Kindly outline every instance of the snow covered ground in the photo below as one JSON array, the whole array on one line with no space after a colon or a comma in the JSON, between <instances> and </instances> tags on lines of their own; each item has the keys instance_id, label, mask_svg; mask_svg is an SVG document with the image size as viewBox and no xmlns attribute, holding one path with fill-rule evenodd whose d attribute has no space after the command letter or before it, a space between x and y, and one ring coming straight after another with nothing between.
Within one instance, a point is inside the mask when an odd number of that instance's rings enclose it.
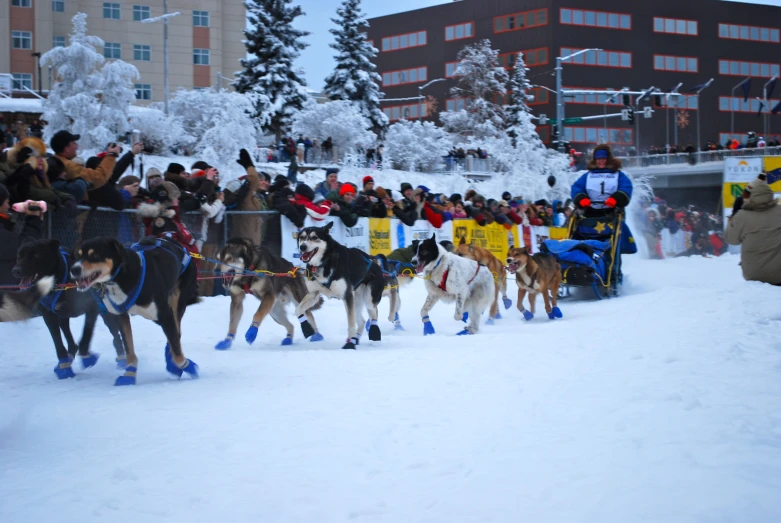
<instances>
[{"instance_id":1,"label":"snow covered ground","mask_svg":"<svg viewBox=\"0 0 781 523\"><path fill-rule=\"evenodd\" d=\"M246 346L242 335L251 320L247 309L234 350L219 353L212 348L227 330L228 298L213 298L189 309L183 323L185 353L202 367L200 381L174 380L164 371L162 331L141 318L133 318L140 358L139 383L135 388L113 388L116 374L108 332L100 323L93 348L103 356L96 367L64 382L54 379L54 350L42 321L0 326L3 358L0 368L0 521L7 523L45 522L388 522L768 522L781 520L781 317L778 288L742 281L736 256L648 261L626 256L624 296L610 301L573 300L561 302L564 319L551 322L541 314L530 323L522 322L513 307L498 324L473 337L454 337L461 325L452 319L452 305L439 304L431 314L438 335L424 338L418 314L424 291L420 280L404 290L401 316L408 331L396 334L382 317L383 342L363 342L356 352L339 350L346 333L342 303L329 300L316 317L327 340L316 345L297 338L294 347L279 347L284 331L269 319L254 346Z\"/></svg>"}]
</instances>

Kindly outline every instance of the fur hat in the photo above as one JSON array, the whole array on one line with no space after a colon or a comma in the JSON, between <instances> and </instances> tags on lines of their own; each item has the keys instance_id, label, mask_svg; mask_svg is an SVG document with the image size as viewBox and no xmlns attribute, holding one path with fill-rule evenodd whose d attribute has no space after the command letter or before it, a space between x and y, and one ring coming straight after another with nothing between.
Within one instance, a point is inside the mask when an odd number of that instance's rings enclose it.
<instances>
[{"instance_id":1,"label":"fur hat","mask_svg":"<svg viewBox=\"0 0 781 523\"><path fill-rule=\"evenodd\" d=\"M376 192L378 198L381 200L391 195L390 194L390 193L382 187L378 187L375 192Z\"/></svg>"},{"instance_id":2,"label":"fur hat","mask_svg":"<svg viewBox=\"0 0 781 523\"><path fill-rule=\"evenodd\" d=\"M163 175L160 171L159 169L153 167L149 169L148 169L146 173L146 176L147 180L154 177L162 177ZM168 171L166 172L170 172L172 171Z\"/></svg>"},{"instance_id":3,"label":"fur hat","mask_svg":"<svg viewBox=\"0 0 781 523\"><path fill-rule=\"evenodd\" d=\"M15 144L12 148L7 151L6 156L8 161L12 166L18 163L18 157L27 155L27 158L24 163L29 164L32 168L37 168L37 158L46 158L46 145L40 138L30 137L21 140ZM48 167L44 162L44 171ZM30 149L25 151L25 148Z\"/></svg>"},{"instance_id":4,"label":"fur hat","mask_svg":"<svg viewBox=\"0 0 781 523\"><path fill-rule=\"evenodd\" d=\"M356 194L356 189L354 185L350 183L344 183L341 188L339 192L339 195L343 197L345 194L350 193Z\"/></svg>"},{"instance_id":5,"label":"fur hat","mask_svg":"<svg viewBox=\"0 0 781 523\"><path fill-rule=\"evenodd\" d=\"M406 183L402 183L401 186L400 192L403 194L404 192L408 190L412 190L413 188L411 184L404 182Z\"/></svg>"},{"instance_id":6,"label":"fur hat","mask_svg":"<svg viewBox=\"0 0 781 523\"><path fill-rule=\"evenodd\" d=\"M181 195L180 189L172 182L165 181L161 183L167 195L169 202L173 202L175 200L179 199Z\"/></svg>"}]
</instances>

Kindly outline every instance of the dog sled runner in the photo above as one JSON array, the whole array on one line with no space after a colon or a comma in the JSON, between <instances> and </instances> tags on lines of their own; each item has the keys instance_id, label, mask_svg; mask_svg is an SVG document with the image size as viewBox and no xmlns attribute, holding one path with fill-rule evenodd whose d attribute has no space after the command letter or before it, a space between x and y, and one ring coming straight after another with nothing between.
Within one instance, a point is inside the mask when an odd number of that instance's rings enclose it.
<instances>
[{"instance_id":1,"label":"dog sled runner","mask_svg":"<svg viewBox=\"0 0 781 523\"><path fill-rule=\"evenodd\" d=\"M598 299L617 297L623 280L621 268L621 252L622 230L624 215L622 211L601 217L588 217L573 215L566 240L545 240L540 250L553 255L560 264L562 273L562 284L560 290L560 297L570 297L572 287L591 288Z\"/></svg>"}]
</instances>

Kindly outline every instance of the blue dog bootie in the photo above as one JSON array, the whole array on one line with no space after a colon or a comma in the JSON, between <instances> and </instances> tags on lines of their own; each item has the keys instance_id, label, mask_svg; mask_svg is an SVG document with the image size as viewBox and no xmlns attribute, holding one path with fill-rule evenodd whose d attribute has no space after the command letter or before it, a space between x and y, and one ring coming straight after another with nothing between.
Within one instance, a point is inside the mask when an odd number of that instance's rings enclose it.
<instances>
[{"instance_id":1,"label":"blue dog bootie","mask_svg":"<svg viewBox=\"0 0 781 523\"><path fill-rule=\"evenodd\" d=\"M253 322L246 332L245 336L245 340L246 340L248 344L252 344L256 339L258 332L259 323Z\"/></svg>"},{"instance_id":2,"label":"blue dog bootie","mask_svg":"<svg viewBox=\"0 0 781 523\"><path fill-rule=\"evenodd\" d=\"M233 340L235 339L235 334L229 333L224 340L218 342L215 346L215 350L219 350L223 351L231 348Z\"/></svg>"},{"instance_id":3,"label":"blue dog bootie","mask_svg":"<svg viewBox=\"0 0 781 523\"><path fill-rule=\"evenodd\" d=\"M293 345L293 339L292 335L286 335L286 337L282 340L281 345L284 346L289 346Z\"/></svg>"},{"instance_id":4,"label":"blue dog bootie","mask_svg":"<svg viewBox=\"0 0 781 523\"><path fill-rule=\"evenodd\" d=\"M126 356L116 357L116 368L120 370L125 370L127 366L127 360Z\"/></svg>"},{"instance_id":5,"label":"blue dog bootie","mask_svg":"<svg viewBox=\"0 0 781 523\"><path fill-rule=\"evenodd\" d=\"M194 362L188 359L187 358L181 368L182 371L187 374L193 379L199 379L199 369L198 365Z\"/></svg>"},{"instance_id":6,"label":"blue dog bootie","mask_svg":"<svg viewBox=\"0 0 781 523\"><path fill-rule=\"evenodd\" d=\"M505 296L502 299L504 307L506 310L510 308L512 305L512 300Z\"/></svg>"},{"instance_id":7,"label":"blue dog bootie","mask_svg":"<svg viewBox=\"0 0 781 523\"><path fill-rule=\"evenodd\" d=\"M72 360L68 357L57 360L58 364L54 368L54 372L60 380L70 378L74 378L75 374L71 367Z\"/></svg>"},{"instance_id":8,"label":"blue dog bootie","mask_svg":"<svg viewBox=\"0 0 781 523\"><path fill-rule=\"evenodd\" d=\"M394 322L394 330L399 331L405 331L405 330L401 324L398 312L395 313Z\"/></svg>"},{"instance_id":9,"label":"blue dog bootie","mask_svg":"<svg viewBox=\"0 0 781 523\"><path fill-rule=\"evenodd\" d=\"M123 386L136 385L136 380L137 368L134 366L127 366L124 375L117 377L115 382L115 386Z\"/></svg>"},{"instance_id":10,"label":"blue dog bootie","mask_svg":"<svg viewBox=\"0 0 781 523\"><path fill-rule=\"evenodd\" d=\"M82 369L86 369L95 366L99 358L99 354L93 353L89 353L85 356L81 356Z\"/></svg>"},{"instance_id":11,"label":"blue dog bootie","mask_svg":"<svg viewBox=\"0 0 781 523\"><path fill-rule=\"evenodd\" d=\"M432 335L435 334L435 330L432 323L431 322L429 316L427 315L422 318L422 320L424 324L424 336L428 335Z\"/></svg>"},{"instance_id":12,"label":"blue dog bootie","mask_svg":"<svg viewBox=\"0 0 781 523\"><path fill-rule=\"evenodd\" d=\"M524 310L523 312L523 316L526 321L529 321L533 319L534 317L534 315L528 310Z\"/></svg>"},{"instance_id":13,"label":"blue dog bootie","mask_svg":"<svg viewBox=\"0 0 781 523\"><path fill-rule=\"evenodd\" d=\"M469 318L469 314L468 311L465 311L462 316L462 322L467 322Z\"/></svg>"},{"instance_id":14,"label":"blue dog bootie","mask_svg":"<svg viewBox=\"0 0 781 523\"><path fill-rule=\"evenodd\" d=\"M324 339L323 335L318 332L314 332L309 339L310 342L316 342L323 341Z\"/></svg>"},{"instance_id":15,"label":"blue dog bootie","mask_svg":"<svg viewBox=\"0 0 781 523\"><path fill-rule=\"evenodd\" d=\"M563 316L563 315L558 307L553 307L551 313L548 314L548 316L551 320L564 317Z\"/></svg>"},{"instance_id":16,"label":"blue dog bootie","mask_svg":"<svg viewBox=\"0 0 781 523\"><path fill-rule=\"evenodd\" d=\"M472 335L475 334L467 329L465 329L457 333L458 336Z\"/></svg>"}]
</instances>

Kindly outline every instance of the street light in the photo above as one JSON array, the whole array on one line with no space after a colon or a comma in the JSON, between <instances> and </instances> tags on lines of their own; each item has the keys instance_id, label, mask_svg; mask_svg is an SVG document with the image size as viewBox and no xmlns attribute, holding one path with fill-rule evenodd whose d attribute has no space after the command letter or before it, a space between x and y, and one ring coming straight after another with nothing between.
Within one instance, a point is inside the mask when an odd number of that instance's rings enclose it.
<instances>
[{"instance_id":1,"label":"street light","mask_svg":"<svg viewBox=\"0 0 781 523\"><path fill-rule=\"evenodd\" d=\"M750 81L752 77L747 77L731 89L730 105L731 119L730 135L730 139L734 139L734 106L733 102L735 90Z\"/></svg>"},{"instance_id":2,"label":"street light","mask_svg":"<svg viewBox=\"0 0 781 523\"><path fill-rule=\"evenodd\" d=\"M34 52L30 54L35 57L36 57L37 61L38 75L38 91L39 97L42 97L42 69L40 61L41 57L41 52Z\"/></svg>"},{"instance_id":3,"label":"street light","mask_svg":"<svg viewBox=\"0 0 781 523\"><path fill-rule=\"evenodd\" d=\"M167 0L164 0L164 14L161 16L153 18L148 18L141 21L143 23L152 23L162 21L164 25L164 98L165 96L164 111L167 116L168 115L169 109L169 64L168 41L168 27L169 19L179 15L179 12L171 13L167 13Z\"/></svg>"},{"instance_id":4,"label":"street light","mask_svg":"<svg viewBox=\"0 0 781 523\"><path fill-rule=\"evenodd\" d=\"M697 98L697 146L696 150L698 153L701 149L700 132L700 109L701 105L699 100L700 94L702 91L710 86L715 79L711 78L704 84L699 85L692 89L696 91L695 94Z\"/></svg>"},{"instance_id":5,"label":"street light","mask_svg":"<svg viewBox=\"0 0 781 523\"><path fill-rule=\"evenodd\" d=\"M776 80L778 79L778 75L774 75L768 82L764 84L763 89L763 97L768 110L771 109L767 94L767 88L771 83L775 84ZM764 135L767 136L769 131L769 115L764 113L763 118Z\"/></svg>"},{"instance_id":6,"label":"street light","mask_svg":"<svg viewBox=\"0 0 781 523\"><path fill-rule=\"evenodd\" d=\"M665 99L666 130L666 152L667 163L669 163L670 146L669 127L669 102L671 93L677 93L678 89L684 84L680 81L670 92L666 94ZM676 146L677 144L677 115L678 97L676 97L675 114L675 120L674 124L676 127Z\"/></svg>"},{"instance_id":7,"label":"street light","mask_svg":"<svg viewBox=\"0 0 781 523\"><path fill-rule=\"evenodd\" d=\"M584 49L564 57L556 57L556 84L557 106L557 113L556 111L557 120L558 142L557 147L559 152L563 152L563 147L564 129L563 125L564 115L564 102L562 94L562 62L584 53L591 51L597 52L603 50L600 48L590 48L588 49Z\"/></svg>"}]
</instances>

